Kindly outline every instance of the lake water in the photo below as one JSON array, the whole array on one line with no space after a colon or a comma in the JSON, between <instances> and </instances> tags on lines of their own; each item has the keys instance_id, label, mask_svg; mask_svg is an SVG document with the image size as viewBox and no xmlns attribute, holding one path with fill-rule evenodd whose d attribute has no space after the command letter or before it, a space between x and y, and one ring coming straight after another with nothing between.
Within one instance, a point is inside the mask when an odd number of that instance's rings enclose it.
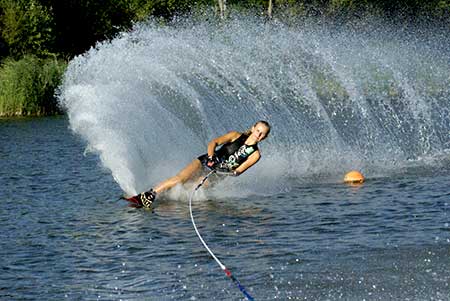
<instances>
[{"instance_id":1,"label":"lake water","mask_svg":"<svg viewBox=\"0 0 450 301\"><path fill-rule=\"evenodd\" d=\"M243 296L207 253L194 232L189 215L187 197L169 198L158 201L153 212L128 207L124 201L117 200L123 191L95 154L82 155L86 143L69 131L67 118L0 120L0 270L0 300L243 300ZM257 300L450 300L450 167L448 156L441 156L445 163L417 165L377 176L365 173L368 179L362 186L353 187L342 184L334 178L324 176L316 180L290 176L283 188L272 193L227 196L226 191L219 197L205 197L194 200L194 213L199 230L213 251Z\"/></svg>"}]
</instances>

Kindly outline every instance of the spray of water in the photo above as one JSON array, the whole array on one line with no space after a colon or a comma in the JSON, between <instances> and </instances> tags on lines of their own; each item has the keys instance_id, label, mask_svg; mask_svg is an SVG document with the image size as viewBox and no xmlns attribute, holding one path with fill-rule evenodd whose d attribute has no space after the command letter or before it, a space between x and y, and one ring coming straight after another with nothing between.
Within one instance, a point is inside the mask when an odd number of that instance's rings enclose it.
<instances>
[{"instance_id":1,"label":"spray of water","mask_svg":"<svg viewBox=\"0 0 450 301\"><path fill-rule=\"evenodd\" d=\"M314 175L341 175L349 169L360 169L373 174L397 169L421 158L447 157L450 146L450 54L442 44L449 44L448 37L417 34L375 24L370 30L358 31L348 27L334 28L324 25L287 26L274 22L268 24L247 16L219 23L183 21L173 26L162 26L153 21L136 25L132 31L124 33L111 41L102 43L70 62L58 100L66 110L73 130L87 141L88 150L98 153L104 166L111 170L113 177L126 193L131 194L142 191L176 172L196 156L205 152L208 140L231 130L244 130L260 119L267 119L273 126L272 135L261 144L263 160L238 180L252 193L273 189L292 177L299 179Z\"/></svg>"}]
</instances>

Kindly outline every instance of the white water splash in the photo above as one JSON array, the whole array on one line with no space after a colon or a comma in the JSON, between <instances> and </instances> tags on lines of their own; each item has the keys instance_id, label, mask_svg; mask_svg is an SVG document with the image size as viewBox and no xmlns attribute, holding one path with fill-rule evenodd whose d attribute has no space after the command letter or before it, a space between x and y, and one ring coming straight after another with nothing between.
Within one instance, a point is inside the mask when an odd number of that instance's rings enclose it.
<instances>
[{"instance_id":1,"label":"white water splash","mask_svg":"<svg viewBox=\"0 0 450 301\"><path fill-rule=\"evenodd\" d=\"M172 175L198 155L206 152L206 145L209 140L230 130L244 130L260 119L267 119L273 126L272 136L261 144L263 158L260 163L237 181L231 179L234 187L239 183L252 193L277 189L287 176L300 178L314 174L340 175L349 169L361 169L368 173L395 169L414 159L445 153L450 147L450 104L450 53L442 48L437 40L423 41L413 35L393 34L394 29L380 26L376 32L365 32L316 26L290 27L278 24L265 24L247 16L216 25L210 22L188 22L172 26L160 26L152 22L136 25L134 29L109 42L102 43L70 62L61 91L59 100L69 116L71 128L88 142L88 150L98 153L104 166L111 170L113 177L126 193L131 194L147 189L168 176Z\"/></svg>"}]
</instances>

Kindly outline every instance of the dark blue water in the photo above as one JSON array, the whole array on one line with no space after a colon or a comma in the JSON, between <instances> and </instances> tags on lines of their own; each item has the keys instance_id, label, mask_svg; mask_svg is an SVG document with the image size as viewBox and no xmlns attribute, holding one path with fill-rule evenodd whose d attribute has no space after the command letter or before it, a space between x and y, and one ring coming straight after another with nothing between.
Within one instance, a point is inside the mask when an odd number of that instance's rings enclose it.
<instances>
[{"instance_id":1,"label":"dark blue water","mask_svg":"<svg viewBox=\"0 0 450 301\"><path fill-rule=\"evenodd\" d=\"M242 300L243 296L206 252L195 234L190 220L187 199L167 199L159 201L154 212L129 208L123 201L116 201L122 192L95 154L83 155L85 143L71 133L65 117L0 121L0 270L0 300ZM215 253L257 300L450 300L450 167L448 163L440 163L438 168L418 165L379 177L366 174L368 181L360 187L347 186L326 178L315 181L296 178L289 179L284 192L257 196L212 198L194 201L194 213L199 230Z\"/></svg>"}]
</instances>

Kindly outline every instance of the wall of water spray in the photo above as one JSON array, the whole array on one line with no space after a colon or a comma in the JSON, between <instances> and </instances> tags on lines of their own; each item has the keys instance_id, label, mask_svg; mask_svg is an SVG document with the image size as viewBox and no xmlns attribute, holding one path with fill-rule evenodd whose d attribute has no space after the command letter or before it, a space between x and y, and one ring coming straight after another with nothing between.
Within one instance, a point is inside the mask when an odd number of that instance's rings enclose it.
<instances>
[{"instance_id":1,"label":"wall of water spray","mask_svg":"<svg viewBox=\"0 0 450 301\"><path fill-rule=\"evenodd\" d=\"M144 190L177 171L197 156L205 152L208 140L231 130L246 130L255 120L266 119L273 125L272 136L261 144L263 158L258 165L240 178L239 182L254 192L274 189L289 178L301 179L316 175L334 178L349 169L361 169L370 174L382 174L428 158L427 164L436 164L436 158L448 158L450 142L450 51L442 45L450 45L448 35L441 35L422 28L420 33L410 32L376 23L364 30L315 24L311 22L288 26L275 22L265 22L246 16L221 22L182 20L178 24L164 26L152 21L136 25L132 31L124 33L111 41L102 43L70 62L58 100L68 113L71 129L85 139L88 150L95 152L125 192L131 194Z\"/></svg>"}]
</instances>

